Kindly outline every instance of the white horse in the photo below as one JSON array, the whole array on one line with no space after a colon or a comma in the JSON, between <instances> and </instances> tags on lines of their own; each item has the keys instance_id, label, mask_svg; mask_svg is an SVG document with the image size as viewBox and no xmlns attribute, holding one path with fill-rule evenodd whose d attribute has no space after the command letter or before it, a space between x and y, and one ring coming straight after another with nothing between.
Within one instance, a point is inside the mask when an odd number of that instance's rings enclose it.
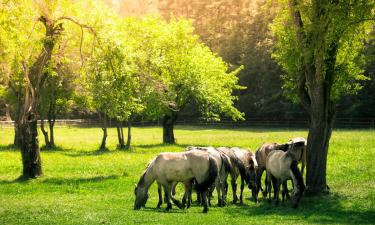
<instances>
[{"instance_id":1,"label":"white horse","mask_svg":"<svg viewBox=\"0 0 375 225\"><path fill-rule=\"evenodd\" d=\"M298 203L304 191L305 187L302 175L298 168L298 162L295 158L296 153L293 148L292 148L285 152L281 150L275 150L269 153L267 157L266 166L267 175L266 180L266 188L268 187L269 202L271 202L271 180L274 191L274 197L277 205L279 202L279 192L281 184L286 184L286 180L292 179L294 186L294 192L292 202L294 208L298 207Z\"/></svg>"},{"instance_id":2,"label":"white horse","mask_svg":"<svg viewBox=\"0 0 375 225\"><path fill-rule=\"evenodd\" d=\"M215 181L214 186L212 189L212 191L216 188L218 196L218 206L225 206L226 204L226 182L228 174L230 171L231 165L230 158L222 152L219 151L213 147L198 147L191 146L187 147L186 151L196 150L205 151L212 156L214 160L215 160L218 167L219 174ZM199 192L198 195L199 197Z\"/></svg>"},{"instance_id":3,"label":"white horse","mask_svg":"<svg viewBox=\"0 0 375 225\"><path fill-rule=\"evenodd\" d=\"M171 200L178 205L178 201L173 198L171 191L173 183L178 182L182 182L187 183L193 179L197 180L197 190L202 193L203 203L204 208L203 212L205 213L208 211L207 192L208 188L213 184L218 174L217 165L214 159L207 152L195 150L177 153L161 153L150 163L145 172L144 172L135 188L135 194L136 198L135 200L134 209L139 209L146 204L148 196L148 190L150 186L155 180L163 186L166 198L167 204L166 210L170 210L172 207Z\"/></svg>"}]
</instances>

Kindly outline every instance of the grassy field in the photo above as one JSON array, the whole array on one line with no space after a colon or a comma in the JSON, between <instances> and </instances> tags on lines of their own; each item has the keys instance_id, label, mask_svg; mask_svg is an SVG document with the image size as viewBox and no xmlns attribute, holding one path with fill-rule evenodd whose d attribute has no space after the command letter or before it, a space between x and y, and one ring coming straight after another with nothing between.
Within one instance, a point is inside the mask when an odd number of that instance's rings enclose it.
<instances>
[{"instance_id":1,"label":"grassy field","mask_svg":"<svg viewBox=\"0 0 375 225\"><path fill-rule=\"evenodd\" d=\"M160 152L169 151L182 151L187 145L240 146L254 150L264 142L284 142L294 136L306 136L307 132L303 130L273 129L221 129L181 126L175 130L178 145L165 146L160 144L162 132L160 128L133 128L134 146L131 151L116 151L116 134L114 129L109 130L108 152L97 152L101 136L101 130L97 128L56 128L56 142L59 147L54 151L42 151L42 157L44 176L38 179L22 182L14 181L21 174L21 162L19 150L10 148L13 136L13 129L0 128L0 224L170 224L313 224L317 223L336 224L368 224L375 223L375 130L335 130L332 136L328 159L327 179L331 190L331 194L313 198L303 198L298 209L292 209L287 202L277 206L271 205L260 197L261 203L255 204L249 200L250 190L245 191L247 198L244 205L232 205L222 208L216 207L217 201L216 196L208 214L201 214L202 207L194 206L187 210L181 210L174 206L173 210L169 212L155 209L157 202L156 184L150 187L150 197L145 209L133 211L134 197L134 186L150 159ZM227 200L231 200L230 193Z\"/></svg>"}]
</instances>

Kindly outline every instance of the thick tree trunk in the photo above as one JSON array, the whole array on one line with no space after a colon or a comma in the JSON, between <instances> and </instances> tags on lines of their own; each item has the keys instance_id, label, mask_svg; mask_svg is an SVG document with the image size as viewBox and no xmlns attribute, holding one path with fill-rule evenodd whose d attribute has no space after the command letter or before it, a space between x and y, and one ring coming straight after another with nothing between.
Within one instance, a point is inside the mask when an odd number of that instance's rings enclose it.
<instances>
[{"instance_id":1,"label":"thick tree trunk","mask_svg":"<svg viewBox=\"0 0 375 225\"><path fill-rule=\"evenodd\" d=\"M44 118L42 118L40 119L41 123L40 125L41 129L41 130L44 136L45 142L45 144L47 148L51 148L51 144L49 140L49 136L47 131L45 129L44 122Z\"/></svg>"},{"instance_id":2,"label":"thick tree trunk","mask_svg":"<svg viewBox=\"0 0 375 225\"><path fill-rule=\"evenodd\" d=\"M102 123L103 136L102 141L100 148L100 150L105 150L106 148L107 131L107 121L106 114L104 114L102 120L103 120Z\"/></svg>"},{"instance_id":3,"label":"thick tree trunk","mask_svg":"<svg viewBox=\"0 0 375 225\"><path fill-rule=\"evenodd\" d=\"M29 178L34 178L38 177L42 175L42 171L40 151L39 146L37 126L37 117L35 112L31 111L24 114L21 120L20 127L21 151L23 167L22 178L26 179Z\"/></svg>"},{"instance_id":4,"label":"thick tree trunk","mask_svg":"<svg viewBox=\"0 0 375 225\"><path fill-rule=\"evenodd\" d=\"M122 122L120 121L116 121L116 125L118 137L118 146L120 149L124 149L125 147L124 140L123 131Z\"/></svg>"},{"instance_id":5,"label":"thick tree trunk","mask_svg":"<svg viewBox=\"0 0 375 225\"><path fill-rule=\"evenodd\" d=\"M334 120L334 116L328 116L324 118L319 118L311 114L311 121L308 138L307 145L307 165L306 182L307 190L308 194L323 193L327 191L326 172L327 159L329 143L332 131Z\"/></svg>"},{"instance_id":6,"label":"thick tree trunk","mask_svg":"<svg viewBox=\"0 0 375 225\"><path fill-rule=\"evenodd\" d=\"M163 118L163 143L166 144L175 144L174 129L174 123L176 122L177 118L177 113L175 112L173 112L169 115L165 115Z\"/></svg>"},{"instance_id":7,"label":"thick tree trunk","mask_svg":"<svg viewBox=\"0 0 375 225\"><path fill-rule=\"evenodd\" d=\"M127 129L128 127L127 134L127 140L126 147L124 148L129 149L130 149L131 143L131 123L129 120L127 123Z\"/></svg>"}]
</instances>

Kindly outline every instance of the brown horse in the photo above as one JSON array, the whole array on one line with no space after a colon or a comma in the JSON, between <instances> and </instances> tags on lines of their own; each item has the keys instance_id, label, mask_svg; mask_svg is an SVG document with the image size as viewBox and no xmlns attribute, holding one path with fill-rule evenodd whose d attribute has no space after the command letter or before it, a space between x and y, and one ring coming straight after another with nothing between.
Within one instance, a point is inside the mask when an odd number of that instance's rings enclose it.
<instances>
[{"instance_id":1,"label":"brown horse","mask_svg":"<svg viewBox=\"0 0 375 225\"><path fill-rule=\"evenodd\" d=\"M202 151L192 150L192 151L176 153L161 153L151 162L141 177L135 189L135 200L134 209L139 209L146 204L148 196L148 189L155 180L162 185L165 193L167 204L166 210L170 210L172 208L171 199L175 204L179 205L178 201L171 196L171 191L173 183L178 182L182 182L187 183L194 178L197 182L197 188L202 194L204 210L203 211L205 214L208 210L207 193L208 188L213 184L218 174L217 165L214 159L206 152Z\"/></svg>"},{"instance_id":2,"label":"brown horse","mask_svg":"<svg viewBox=\"0 0 375 225\"><path fill-rule=\"evenodd\" d=\"M237 186L236 181L239 175L241 176L240 199L240 203L243 204L243 190L246 182L248 184L248 188L252 190L252 195L255 202L257 202L256 189L257 191L256 178L256 172L258 165L255 156L252 152L248 150L235 147L231 148L221 147L216 149L226 154L230 158L232 167L230 171L231 179L231 183L233 195L233 203L236 203L238 199L237 194Z\"/></svg>"}]
</instances>

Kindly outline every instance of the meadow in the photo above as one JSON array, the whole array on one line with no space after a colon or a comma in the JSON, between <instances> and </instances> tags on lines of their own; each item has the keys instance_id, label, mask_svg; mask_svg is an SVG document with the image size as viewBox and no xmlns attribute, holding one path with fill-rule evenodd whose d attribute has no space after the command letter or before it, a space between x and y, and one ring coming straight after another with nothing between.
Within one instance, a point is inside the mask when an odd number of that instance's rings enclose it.
<instances>
[{"instance_id":1,"label":"meadow","mask_svg":"<svg viewBox=\"0 0 375 225\"><path fill-rule=\"evenodd\" d=\"M43 150L42 159L44 175L40 178L22 182L16 180L21 173L21 156L19 150L12 147L13 128L0 128L0 224L128 224L305 224L375 224L375 130L334 130L331 141L328 158L327 178L331 194L314 197L303 197L298 209L293 209L288 202L280 204L279 206L271 205L260 196L260 203L249 201L250 191L246 189L244 205L232 204L222 208L217 207L217 197L212 200L213 205L207 214L202 214L202 208L195 205L189 209L182 210L174 206L170 212L164 212L165 204L160 209L156 209L157 199L157 189L155 183L150 189L150 196L145 209L134 211L134 187L149 161L160 152L171 151L183 151L187 145L206 146L238 146L248 148L254 151L264 142L284 142L295 136L306 136L308 131L301 129L237 128L238 129L212 128L193 126L177 126L175 132L178 145L161 145L162 129L157 127L133 128L133 146L130 151L116 150L116 137L115 129L109 129L108 150L103 152L98 151L102 133L99 128L89 128L65 127L55 129L57 150ZM181 198L182 190L180 186L177 193ZM43 146L43 137L39 136L41 144ZM227 200L232 201L230 192Z\"/></svg>"}]
</instances>

